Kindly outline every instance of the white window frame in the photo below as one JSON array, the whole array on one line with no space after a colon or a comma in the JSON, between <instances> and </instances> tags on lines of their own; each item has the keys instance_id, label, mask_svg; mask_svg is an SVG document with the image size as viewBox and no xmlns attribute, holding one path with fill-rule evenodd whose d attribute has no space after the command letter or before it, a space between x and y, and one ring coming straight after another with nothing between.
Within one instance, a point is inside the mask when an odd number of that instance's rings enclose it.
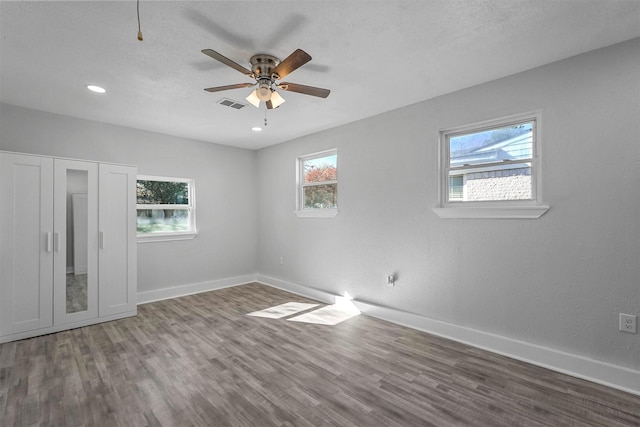
<instances>
[{"instance_id":1,"label":"white window frame","mask_svg":"<svg viewBox=\"0 0 640 427\"><path fill-rule=\"evenodd\" d=\"M160 241L189 240L195 238L197 235L196 221L195 180L190 178L183 178L159 176L142 175L138 175L136 181L140 180L168 182L183 182L189 184L189 205L163 204L136 204L136 210L164 209L183 210L189 210L189 230L185 231L154 233L137 233L137 239L138 243L156 242Z\"/></svg>"},{"instance_id":2,"label":"white window frame","mask_svg":"<svg viewBox=\"0 0 640 427\"><path fill-rule=\"evenodd\" d=\"M304 188L312 186L334 184L338 187L338 179L319 182L309 183L304 183L304 162L307 161L329 156L336 155L336 168L338 168L337 149L331 149L298 157L296 161L296 209L294 212L297 217L316 218L331 217L335 217L339 212L338 208L322 208L304 209ZM340 206L337 200L336 205Z\"/></svg>"},{"instance_id":3,"label":"white window frame","mask_svg":"<svg viewBox=\"0 0 640 427\"><path fill-rule=\"evenodd\" d=\"M521 218L536 219L548 211L549 207L541 202L541 137L541 112L537 111L441 130L439 136L439 205L432 210L441 218L496 218L500 219ZM452 136L485 131L496 128L505 127L525 122L533 122L531 171L532 193L532 199L528 200L465 201L448 201L449 187L450 157L449 141Z\"/></svg>"}]
</instances>

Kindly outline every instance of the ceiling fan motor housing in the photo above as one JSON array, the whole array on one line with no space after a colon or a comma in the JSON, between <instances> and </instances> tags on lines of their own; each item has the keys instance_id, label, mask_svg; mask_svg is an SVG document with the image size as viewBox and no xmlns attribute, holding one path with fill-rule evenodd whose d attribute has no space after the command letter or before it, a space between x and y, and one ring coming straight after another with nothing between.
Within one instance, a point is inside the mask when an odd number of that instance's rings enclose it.
<instances>
[{"instance_id":1,"label":"ceiling fan motor housing","mask_svg":"<svg viewBox=\"0 0 640 427\"><path fill-rule=\"evenodd\" d=\"M277 57L271 55L265 54L257 54L250 57L250 62L252 65L252 71L256 79L260 80L265 78L272 81L280 77L278 76L272 76L273 69L279 65L280 61Z\"/></svg>"}]
</instances>

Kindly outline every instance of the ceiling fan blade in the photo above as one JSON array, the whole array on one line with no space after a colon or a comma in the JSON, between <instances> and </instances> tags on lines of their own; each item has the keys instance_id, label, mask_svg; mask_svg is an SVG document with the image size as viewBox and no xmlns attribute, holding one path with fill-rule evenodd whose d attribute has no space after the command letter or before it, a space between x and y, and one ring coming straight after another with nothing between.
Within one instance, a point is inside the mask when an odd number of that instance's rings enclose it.
<instances>
[{"instance_id":1,"label":"ceiling fan blade","mask_svg":"<svg viewBox=\"0 0 640 427\"><path fill-rule=\"evenodd\" d=\"M274 109L274 108L273 104L271 100L269 100L265 102L267 110L268 109Z\"/></svg>"},{"instance_id":2,"label":"ceiling fan blade","mask_svg":"<svg viewBox=\"0 0 640 427\"><path fill-rule=\"evenodd\" d=\"M206 88L203 90L210 92L216 92L234 89L243 88L247 88L255 85L255 83L240 83L242 84L237 84L222 86L216 87Z\"/></svg>"},{"instance_id":3,"label":"ceiling fan blade","mask_svg":"<svg viewBox=\"0 0 640 427\"><path fill-rule=\"evenodd\" d=\"M232 60L215 51L211 49L205 49L201 51L201 52L222 63L248 76L249 77L253 78L254 76L252 71L238 64Z\"/></svg>"},{"instance_id":4,"label":"ceiling fan blade","mask_svg":"<svg viewBox=\"0 0 640 427\"><path fill-rule=\"evenodd\" d=\"M205 13L194 7L186 7L184 10L183 16L209 34L213 35L214 39L223 40L229 45L244 51L251 51L255 49L254 43L249 36L243 36L240 32L233 28L225 28L225 26L217 23ZM216 19L226 25L228 25L221 19Z\"/></svg>"},{"instance_id":5,"label":"ceiling fan blade","mask_svg":"<svg viewBox=\"0 0 640 427\"><path fill-rule=\"evenodd\" d=\"M279 79L283 78L298 68L310 61L312 58L309 54L304 51L300 49L297 49L272 70L272 74L278 74Z\"/></svg>"},{"instance_id":6,"label":"ceiling fan blade","mask_svg":"<svg viewBox=\"0 0 640 427\"><path fill-rule=\"evenodd\" d=\"M286 91L299 93L314 96L323 98L327 98L330 93L330 90L326 89L297 84L293 83L283 82L278 85L278 88Z\"/></svg>"}]
</instances>

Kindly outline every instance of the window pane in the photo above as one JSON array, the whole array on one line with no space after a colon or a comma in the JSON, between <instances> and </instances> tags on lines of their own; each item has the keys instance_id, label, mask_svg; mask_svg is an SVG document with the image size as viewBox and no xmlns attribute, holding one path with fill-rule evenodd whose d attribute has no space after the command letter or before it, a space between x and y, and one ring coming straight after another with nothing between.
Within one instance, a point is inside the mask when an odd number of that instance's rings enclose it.
<instances>
[{"instance_id":1,"label":"window pane","mask_svg":"<svg viewBox=\"0 0 640 427\"><path fill-rule=\"evenodd\" d=\"M304 170L304 183L315 182L320 182L333 180L337 180L337 154L327 156L308 160L304 160L303 164Z\"/></svg>"},{"instance_id":2,"label":"window pane","mask_svg":"<svg viewBox=\"0 0 640 427\"><path fill-rule=\"evenodd\" d=\"M449 141L450 167L458 167L466 165L479 165L498 162L505 160L518 160L531 159L533 155L533 143L532 139L533 127L533 121L525 123L451 137Z\"/></svg>"},{"instance_id":3,"label":"window pane","mask_svg":"<svg viewBox=\"0 0 640 427\"><path fill-rule=\"evenodd\" d=\"M449 200L463 200L463 175L457 175L455 176L449 176Z\"/></svg>"},{"instance_id":4,"label":"window pane","mask_svg":"<svg viewBox=\"0 0 640 427\"><path fill-rule=\"evenodd\" d=\"M138 204L178 204L189 205L189 184L185 182L157 181L145 180L138 180L136 185L137 201Z\"/></svg>"},{"instance_id":5,"label":"window pane","mask_svg":"<svg viewBox=\"0 0 640 427\"><path fill-rule=\"evenodd\" d=\"M144 233L170 232L183 231L189 231L189 211L185 209L169 209L165 210L159 209L137 209L137 233Z\"/></svg>"},{"instance_id":6,"label":"window pane","mask_svg":"<svg viewBox=\"0 0 640 427\"><path fill-rule=\"evenodd\" d=\"M304 209L314 209L333 208L337 208L337 184L329 184L323 185L308 186L303 188L304 196Z\"/></svg>"},{"instance_id":7,"label":"window pane","mask_svg":"<svg viewBox=\"0 0 640 427\"><path fill-rule=\"evenodd\" d=\"M494 168L470 169L460 176L460 170L451 173L449 180L449 201L485 201L508 200L532 200L531 163L520 163L492 167Z\"/></svg>"}]
</instances>

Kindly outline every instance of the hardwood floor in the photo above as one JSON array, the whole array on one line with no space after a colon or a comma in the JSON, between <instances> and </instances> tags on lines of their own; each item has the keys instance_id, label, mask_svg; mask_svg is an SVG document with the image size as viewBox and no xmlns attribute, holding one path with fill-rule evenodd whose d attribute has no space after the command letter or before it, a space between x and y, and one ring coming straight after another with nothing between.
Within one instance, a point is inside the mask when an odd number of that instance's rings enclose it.
<instances>
[{"instance_id":1,"label":"hardwood floor","mask_svg":"<svg viewBox=\"0 0 640 427\"><path fill-rule=\"evenodd\" d=\"M612 389L362 315L333 326L328 326L248 316L252 312L291 301L309 302L313 301L259 284L252 284L142 305L138 316L36 338L0 345L0 426L111 426L439 426L462 425L485 426L640 426L640 397Z\"/></svg>"}]
</instances>

